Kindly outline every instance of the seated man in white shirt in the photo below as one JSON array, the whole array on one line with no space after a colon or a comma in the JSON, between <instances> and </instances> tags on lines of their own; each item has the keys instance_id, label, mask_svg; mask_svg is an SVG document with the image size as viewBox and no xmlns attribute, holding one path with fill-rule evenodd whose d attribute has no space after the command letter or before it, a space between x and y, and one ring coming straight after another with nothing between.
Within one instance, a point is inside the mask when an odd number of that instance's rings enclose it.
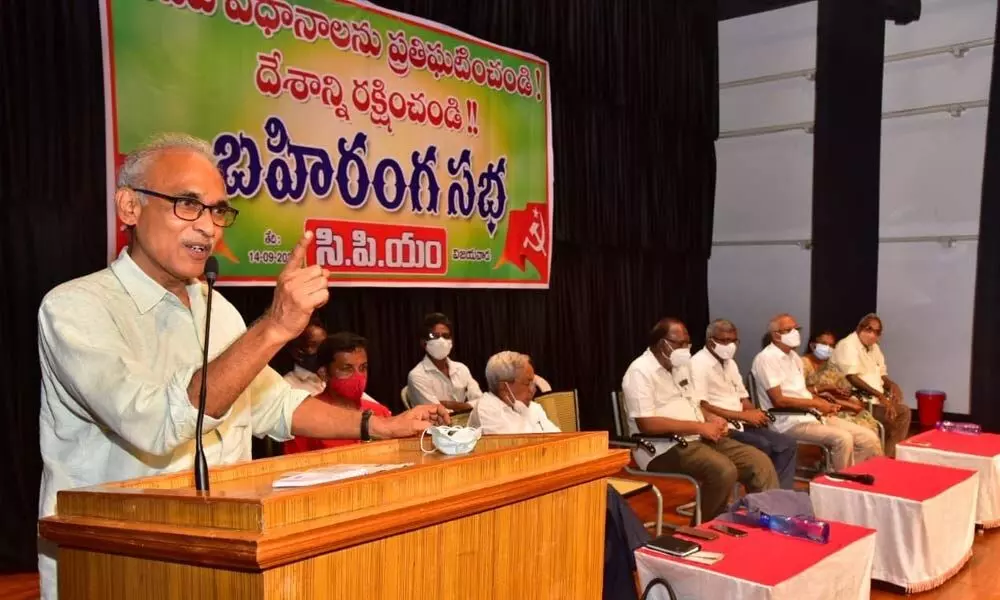
<instances>
[{"instance_id":1,"label":"seated man in white shirt","mask_svg":"<svg viewBox=\"0 0 1000 600\"><path fill-rule=\"evenodd\" d=\"M825 446L830 450L834 469L839 470L882 453L880 440L871 430L837 417L840 406L812 394L807 388L801 357L795 352L801 343L798 323L791 315L783 314L771 319L768 330L771 342L753 360L752 373L756 381L762 408L772 411L776 419L773 428L798 440Z\"/></svg>"},{"instance_id":2,"label":"seated man in white shirt","mask_svg":"<svg viewBox=\"0 0 1000 600\"><path fill-rule=\"evenodd\" d=\"M885 450L886 456L895 457L896 444L908 435L912 415L910 410L902 401L903 396L899 386L889 378L885 358L878 343L883 331L882 320L872 312L862 319L853 333L838 342L830 359L832 364L845 374L848 382L864 396L871 399L873 403L872 415L883 424L886 439Z\"/></svg>"},{"instance_id":3,"label":"seated man in white shirt","mask_svg":"<svg viewBox=\"0 0 1000 600\"><path fill-rule=\"evenodd\" d=\"M484 434L516 434L549 432L556 433L560 430L548 417L543 408L532 400L535 393L535 373L529 356L511 351L503 351L493 356L488 360L486 368L486 378L489 391L483 395L476 404L472 412L468 423L469 427L481 427Z\"/></svg>"},{"instance_id":4,"label":"seated man in white shirt","mask_svg":"<svg viewBox=\"0 0 1000 600\"><path fill-rule=\"evenodd\" d=\"M440 404L453 411L468 411L482 395L481 389L469 370L464 364L450 359L453 342L452 323L445 314L433 313L425 316L420 342L425 352L425 358L409 372L407 380L407 392L412 406L424 404Z\"/></svg>"},{"instance_id":5,"label":"seated man in white shirt","mask_svg":"<svg viewBox=\"0 0 1000 600\"><path fill-rule=\"evenodd\" d=\"M680 472L694 477L701 486L701 512L703 521L711 520L724 511L735 483L740 480L752 493L778 488L779 481L771 460L759 450L728 437L728 421L711 414L704 415L698 401L694 399L688 364L690 360L690 338L684 324L679 320L667 318L656 324L649 336L648 349L629 366L622 381L622 389L627 410L629 434L672 435L680 436L687 444L682 445L672 440L651 440L656 450L653 456L641 449L632 452L640 468L657 472Z\"/></svg>"},{"instance_id":6,"label":"seated man in white shirt","mask_svg":"<svg viewBox=\"0 0 1000 600\"><path fill-rule=\"evenodd\" d=\"M324 390L326 385L322 367L317 360L317 353L320 346L327 337L327 331L318 316L314 314L305 330L287 346L294 365L293 369L284 375L284 379L294 389L303 390L314 396L321 394Z\"/></svg>"},{"instance_id":7,"label":"seated man in white shirt","mask_svg":"<svg viewBox=\"0 0 1000 600\"><path fill-rule=\"evenodd\" d=\"M719 319L712 322L706 330L706 345L692 357L690 366L695 400L700 401L702 410L716 415L729 421L729 436L738 441L753 446L768 455L775 467L782 489L793 489L797 457L797 442L793 439L768 428L770 422L766 414L753 406L734 357L739 344L738 331L734 324L727 320Z\"/></svg>"},{"instance_id":8,"label":"seated man in white shirt","mask_svg":"<svg viewBox=\"0 0 1000 600\"><path fill-rule=\"evenodd\" d=\"M491 357L487 362L486 375L488 390L476 403L468 423L469 427L481 427L484 434L510 434L559 433L559 428L549 420L543 408L532 400L536 390L536 376L529 356L511 351L503 351ZM621 589L633 587L635 566L632 553L649 540L648 534L627 503L609 484L607 490L607 514L605 534L604 587L603 598L617 598L622 596ZM631 597L635 597L634 589L630 589Z\"/></svg>"}]
</instances>

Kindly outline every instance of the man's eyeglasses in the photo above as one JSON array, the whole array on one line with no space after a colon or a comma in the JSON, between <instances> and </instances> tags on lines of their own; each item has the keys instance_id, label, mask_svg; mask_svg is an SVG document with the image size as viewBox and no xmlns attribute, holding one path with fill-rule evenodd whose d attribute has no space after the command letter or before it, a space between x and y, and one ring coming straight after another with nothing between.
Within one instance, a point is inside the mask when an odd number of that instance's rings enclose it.
<instances>
[{"instance_id":1,"label":"man's eyeglasses","mask_svg":"<svg viewBox=\"0 0 1000 600\"><path fill-rule=\"evenodd\" d=\"M439 333L431 332L425 335L425 339L428 341L441 338L441 339L452 340L452 333Z\"/></svg>"},{"instance_id":2,"label":"man's eyeglasses","mask_svg":"<svg viewBox=\"0 0 1000 600\"><path fill-rule=\"evenodd\" d=\"M179 218L186 221L196 221L201 217L204 211L208 210L213 223L217 226L225 228L233 225L239 212L238 210L222 203L210 206L203 203L195 198L186 196L173 196L141 188L131 188L136 192L169 201L173 204L173 213Z\"/></svg>"}]
</instances>

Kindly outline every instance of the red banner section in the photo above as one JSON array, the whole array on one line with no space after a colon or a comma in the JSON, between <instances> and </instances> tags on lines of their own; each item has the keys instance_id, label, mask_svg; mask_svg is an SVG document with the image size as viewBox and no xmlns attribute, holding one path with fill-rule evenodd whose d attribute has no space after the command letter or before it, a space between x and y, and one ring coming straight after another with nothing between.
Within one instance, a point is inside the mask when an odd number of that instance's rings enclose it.
<instances>
[{"instance_id":1,"label":"red banner section","mask_svg":"<svg viewBox=\"0 0 1000 600\"><path fill-rule=\"evenodd\" d=\"M549 261L548 250L551 246L546 239L547 232L551 231L548 222L548 206L544 203L530 203L522 210L510 211L509 216L509 225L503 254L497 264L497 268L505 263L513 264L524 273L526 268L525 262L531 263L538 271L543 281L548 281Z\"/></svg>"},{"instance_id":2,"label":"red banner section","mask_svg":"<svg viewBox=\"0 0 1000 600\"><path fill-rule=\"evenodd\" d=\"M448 264L447 247L447 230L443 228L363 222L331 219L306 219L305 229L315 235L307 253L307 263L320 265L336 273L391 275L442 275L446 273Z\"/></svg>"}]
</instances>

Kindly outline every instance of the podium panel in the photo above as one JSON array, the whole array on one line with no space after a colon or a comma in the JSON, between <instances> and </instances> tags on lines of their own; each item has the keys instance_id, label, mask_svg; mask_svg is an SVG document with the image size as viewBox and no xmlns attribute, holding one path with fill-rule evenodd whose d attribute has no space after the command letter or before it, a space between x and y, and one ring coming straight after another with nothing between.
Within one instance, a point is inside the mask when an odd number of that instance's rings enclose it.
<instances>
[{"instance_id":1,"label":"podium panel","mask_svg":"<svg viewBox=\"0 0 1000 600\"><path fill-rule=\"evenodd\" d=\"M245 598L512 599L597 598L601 595L607 477L628 463L628 451L608 449L605 432L483 437L472 454L456 457L421 453L418 439L384 441L212 468L210 494L197 493L191 473L177 473L60 492L56 516L40 520L41 535L59 545L59 598L123 598L162 599ZM409 467L305 488L275 489L271 483L285 473L338 464L414 463Z\"/></svg>"}]
</instances>

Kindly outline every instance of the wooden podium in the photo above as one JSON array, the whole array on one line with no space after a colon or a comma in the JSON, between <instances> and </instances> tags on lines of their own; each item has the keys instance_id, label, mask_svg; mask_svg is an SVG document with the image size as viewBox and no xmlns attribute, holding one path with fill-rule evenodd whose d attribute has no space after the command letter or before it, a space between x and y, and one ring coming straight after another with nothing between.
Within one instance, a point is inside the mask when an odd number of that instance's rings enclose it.
<instances>
[{"instance_id":1,"label":"wooden podium","mask_svg":"<svg viewBox=\"0 0 1000 600\"><path fill-rule=\"evenodd\" d=\"M472 454L454 457L421 453L418 439L384 441L212 468L210 494L198 495L190 471L59 492L57 515L40 520L40 535L59 545L59 597L144 600L165 599L410 599L596 599L601 598L607 477L627 464L627 450L609 450L604 432L483 437ZM274 490L271 482L284 474L339 463L414 463L404 468L311 487Z\"/></svg>"}]
</instances>

